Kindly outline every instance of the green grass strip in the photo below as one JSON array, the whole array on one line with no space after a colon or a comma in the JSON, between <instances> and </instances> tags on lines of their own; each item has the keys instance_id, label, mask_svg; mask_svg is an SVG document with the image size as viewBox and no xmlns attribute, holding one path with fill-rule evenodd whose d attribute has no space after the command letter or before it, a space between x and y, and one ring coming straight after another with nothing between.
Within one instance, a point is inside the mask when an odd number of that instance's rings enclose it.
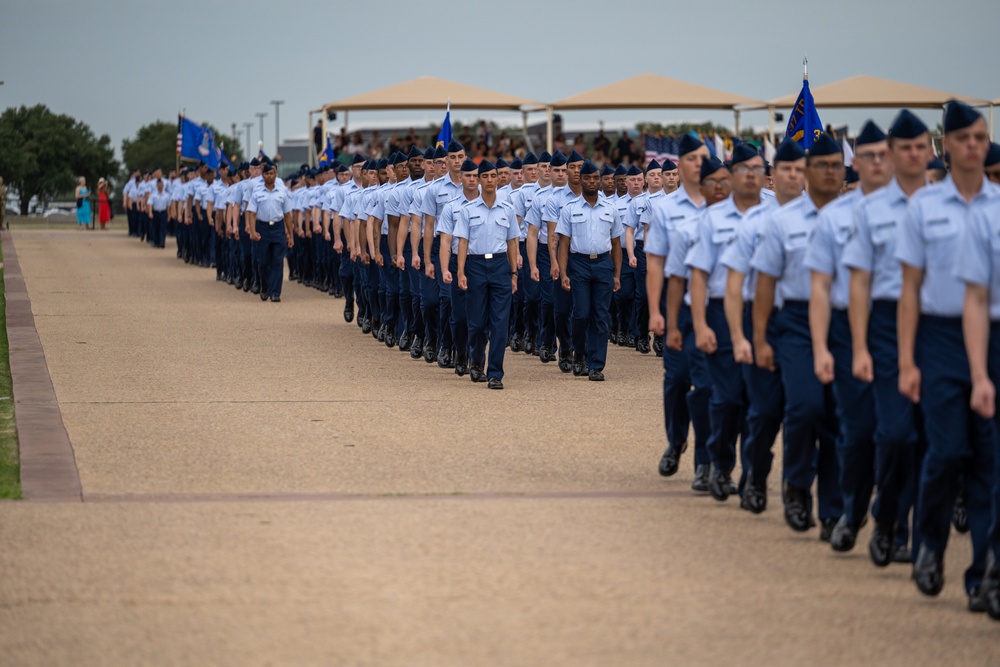
<instances>
[{"instance_id":1,"label":"green grass strip","mask_svg":"<svg viewBox=\"0 0 1000 667\"><path fill-rule=\"evenodd\" d=\"M4 271L0 268L0 499L20 499L22 495L19 470L18 443L15 421L8 339L6 325L6 305L4 279Z\"/></svg>"}]
</instances>

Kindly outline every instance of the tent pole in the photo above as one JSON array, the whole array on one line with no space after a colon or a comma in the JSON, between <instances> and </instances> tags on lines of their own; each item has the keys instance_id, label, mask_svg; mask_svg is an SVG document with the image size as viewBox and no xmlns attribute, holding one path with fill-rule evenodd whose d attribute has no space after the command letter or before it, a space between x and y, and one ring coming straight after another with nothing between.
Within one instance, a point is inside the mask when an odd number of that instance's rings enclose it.
<instances>
[{"instance_id":1,"label":"tent pole","mask_svg":"<svg viewBox=\"0 0 1000 667\"><path fill-rule=\"evenodd\" d=\"M769 139L772 145L775 143L774 121L775 107L773 106L768 106L769 124Z\"/></svg>"},{"instance_id":2,"label":"tent pole","mask_svg":"<svg viewBox=\"0 0 1000 667\"><path fill-rule=\"evenodd\" d=\"M989 128L991 140L995 139L994 138L994 105L990 103L989 118Z\"/></svg>"},{"instance_id":3,"label":"tent pole","mask_svg":"<svg viewBox=\"0 0 1000 667\"><path fill-rule=\"evenodd\" d=\"M546 149L550 154L553 149L553 106L546 106Z\"/></svg>"},{"instance_id":4,"label":"tent pole","mask_svg":"<svg viewBox=\"0 0 1000 667\"><path fill-rule=\"evenodd\" d=\"M308 163L310 167L315 166L314 157L315 159L315 150L312 138L312 134L313 128L312 124L313 112L309 110L308 117L308 129L307 133L308 141Z\"/></svg>"},{"instance_id":5,"label":"tent pole","mask_svg":"<svg viewBox=\"0 0 1000 667\"><path fill-rule=\"evenodd\" d=\"M734 108L734 136L739 136L740 132L740 111Z\"/></svg>"},{"instance_id":6,"label":"tent pole","mask_svg":"<svg viewBox=\"0 0 1000 667\"><path fill-rule=\"evenodd\" d=\"M529 135L528 128L528 111L522 111L522 124L523 136L528 150L533 152L533 147L531 139Z\"/></svg>"}]
</instances>

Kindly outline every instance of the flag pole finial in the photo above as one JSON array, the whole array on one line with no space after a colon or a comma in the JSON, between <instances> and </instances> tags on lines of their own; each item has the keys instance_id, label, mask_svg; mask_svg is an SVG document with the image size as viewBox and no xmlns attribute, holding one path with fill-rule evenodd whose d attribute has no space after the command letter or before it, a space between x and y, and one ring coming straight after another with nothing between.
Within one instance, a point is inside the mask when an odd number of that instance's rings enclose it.
<instances>
[{"instance_id":1,"label":"flag pole finial","mask_svg":"<svg viewBox=\"0 0 1000 667\"><path fill-rule=\"evenodd\" d=\"M808 80L808 59L806 55L804 55L803 60L803 78L804 80Z\"/></svg>"}]
</instances>

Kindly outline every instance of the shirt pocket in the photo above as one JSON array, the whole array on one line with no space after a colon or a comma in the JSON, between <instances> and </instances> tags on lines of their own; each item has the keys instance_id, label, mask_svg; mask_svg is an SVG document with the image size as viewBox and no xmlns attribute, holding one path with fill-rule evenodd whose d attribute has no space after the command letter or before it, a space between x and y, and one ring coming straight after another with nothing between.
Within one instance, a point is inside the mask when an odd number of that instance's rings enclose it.
<instances>
[{"instance_id":1,"label":"shirt pocket","mask_svg":"<svg viewBox=\"0 0 1000 667\"><path fill-rule=\"evenodd\" d=\"M950 271L956 259L959 228L958 224L950 217L943 218L929 218L924 225L924 234L926 241L927 266L944 269Z\"/></svg>"},{"instance_id":2,"label":"shirt pocket","mask_svg":"<svg viewBox=\"0 0 1000 667\"><path fill-rule=\"evenodd\" d=\"M787 255L792 256L803 253L808 245L810 238L809 232L804 231L794 231L787 234L782 243L784 251Z\"/></svg>"},{"instance_id":3,"label":"shirt pocket","mask_svg":"<svg viewBox=\"0 0 1000 667\"><path fill-rule=\"evenodd\" d=\"M736 227L725 227L723 228L717 228L713 230L711 240L714 246L726 246L733 242L736 237Z\"/></svg>"},{"instance_id":4,"label":"shirt pocket","mask_svg":"<svg viewBox=\"0 0 1000 667\"><path fill-rule=\"evenodd\" d=\"M883 247L891 241L893 241L897 233L897 223L894 219L889 221L877 222L871 225L872 244L878 247Z\"/></svg>"}]
</instances>

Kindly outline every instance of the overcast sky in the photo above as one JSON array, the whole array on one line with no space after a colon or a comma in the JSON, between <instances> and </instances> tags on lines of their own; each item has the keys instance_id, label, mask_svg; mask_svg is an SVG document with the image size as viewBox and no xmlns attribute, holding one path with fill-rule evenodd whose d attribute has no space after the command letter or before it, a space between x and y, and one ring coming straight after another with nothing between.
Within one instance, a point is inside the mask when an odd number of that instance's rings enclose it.
<instances>
[{"instance_id":1,"label":"overcast sky","mask_svg":"<svg viewBox=\"0 0 1000 667\"><path fill-rule=\"evenodd\" d=\"M798 90L803 53L808 54L812 87L858 74L868 74L987 99L1000 98L1000 0L842 0L838 2L631 0L627 2L568 2L526 1L426 3L412 0L301 2L294 0L223 2L213 0L107 1L3 0L0 18L0 108L41 103L85 122L98 134L109 133L116 148L143 125L158 119L174 122L181 108L195 121L207 121L227 132L235 121L245 143L244 122L254 122L250 142L258 142L257 112L265 112L264 145L270 151L275 139L273 98L286 100L280 110L281 136L306 135L309 108L427 74L542 101L551 101L647 71L763 100ZM732 115L697 111L580 112L564 116L568 123L605 119L614 127L630 121L711 120L731 125ZM859 125L868 117L887 125L895 111L819 110L824 123ZM351 113L352 128L369 121L440 122L442 113ZM766 128L766 112L744 113L743 123ZM461 111L454 115L468 122L489 112ZM927 122L939 122L940 114L922 113ZM519 123L517 115L493 117Z\"/></svg>"}]
</instances>

